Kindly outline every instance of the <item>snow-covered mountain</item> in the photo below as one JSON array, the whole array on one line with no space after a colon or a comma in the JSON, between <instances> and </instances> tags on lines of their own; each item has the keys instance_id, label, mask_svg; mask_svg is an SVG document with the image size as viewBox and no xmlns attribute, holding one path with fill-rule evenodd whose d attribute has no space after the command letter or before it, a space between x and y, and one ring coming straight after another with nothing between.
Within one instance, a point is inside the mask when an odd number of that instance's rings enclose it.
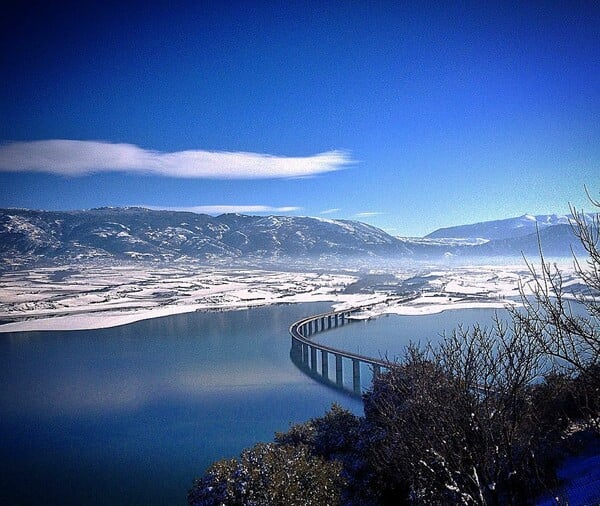
<instances>
[{"instance_id":1,"label":"snow-covered mountain","mask_svg":"<svg viewBox=\"0 0 600 506\"><path fill-rule=\"evenodd\" d=\"M235 214L225 214L217 217L186 212L158 211L141 208L101 208L92 210L58 212L9 209L0 211L0 255L5 261L11 257L29 261L59 259L65 261L88 258L113 258L159 260L163 261L190 258L205 260L220 260L245 258L262 259L304 258L336 256L394 256L411 253L401 242L377 228L360 222L299 217L275 216L260 217Z\"/></svg>"},{"instance_id":2,"label":"snow-covered mountain","mask_svg":"<svg viewBox=\"0 0 600 506\"><path fill-rule=\"evenodd\" d=\"M542 231L550 227L561 225L569 225L570 220L570 216L566 215L539 215L535 216L527 214L518 217L499 220L489 221L438 229L426 236L426 238L431 239L451 238L456 239L467 239L471 240L480 239L494 240L499 239L510 239L535 234L537 230Z\"/></svg>"},{"instance_id":3,"label":"snow-covered mountain","mask_svg":"<svg viewBox=\"0 0 600 506\"><path fill-rule=\"evenodd\" d=\"M70 262L85 259L117 259L163 261L174 261L186 259L226 263L233 261L253 262L276 261L285 263L294 260L341 260L350 258L385 259L423 259L434 260L446 257L478 257L536 255L538 250L537 223L544 252L552 256L570 256L572 247L579 247L565 216L530 216L441 229L423 238L396 238L375 227L355 221L283 216L250 216L238 214L226 214L215 217L187 212L159 211L140 208L101 208L83 211L41 211L10 209L0 210L0 267L16 266L39 262Z\"/></svg>"}]
</instances>

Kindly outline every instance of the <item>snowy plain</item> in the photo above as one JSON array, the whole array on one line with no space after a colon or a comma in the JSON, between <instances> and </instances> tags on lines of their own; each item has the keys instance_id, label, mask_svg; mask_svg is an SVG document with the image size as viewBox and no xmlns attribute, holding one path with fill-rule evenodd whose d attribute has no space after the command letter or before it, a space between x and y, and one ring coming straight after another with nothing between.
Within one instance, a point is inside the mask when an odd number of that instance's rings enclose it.
<instances>
[{"instance_id":1,"label":"snowy plain","mask_svg":"<svg viewBox=\"0 0 600 506\"><path fill-rule=\"evenodd\" d=\"M515 302L521 285L526 287L532 276L523 263L458 266L416 265L367 272L344 270L294 272L290 271L243 268L223 268L194 265L167 266L132 262L123 264L91 264L83 266L43 267L0 273L0 332L47 330L75 330L112 327L146 319L193 311L215 311L232 310L272 304L330 301L335 309L362 308L354 318L373 318L382 314L425 315L447 310L480 307L504 307ZM383 273L394 276L398 287L405 291L374 288L355 292L346 289L363 276ZM560 265L566 285L575 281L572 263L566 262Z\"/></svg>"}]
</instances>

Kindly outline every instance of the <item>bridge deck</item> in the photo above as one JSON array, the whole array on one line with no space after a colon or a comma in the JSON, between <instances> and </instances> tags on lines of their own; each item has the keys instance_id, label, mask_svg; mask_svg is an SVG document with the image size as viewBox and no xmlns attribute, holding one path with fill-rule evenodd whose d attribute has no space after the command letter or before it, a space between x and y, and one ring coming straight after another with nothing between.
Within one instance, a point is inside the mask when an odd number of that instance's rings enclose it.
<instances>
[{"instance_id":1,"label":"bridge deck","mask_svg":"<svg viewBox=\"0 0 600 506\"><path fill-rule=\"evenodd\" d=\"M370 368L373 375L379 374L383 368L389 369L394 363L342 350L312 341L310 337L318 333L347 324L352 313L361 309L359 307L348 310L334 311L311 316L298 321L291 325L289 331L292 337L292 348L290 354L293 361L301 370L322 382L356 396L362 395L363 387L362 381L364 377L361 373L361 365L364 364ZM343 360L352 362L352 387L345 387L343 373ZM329 377L329 355L333 355L335 359L335 379ZM320 354L320 361L317 359Z\"/></svg>"}]
</instances>

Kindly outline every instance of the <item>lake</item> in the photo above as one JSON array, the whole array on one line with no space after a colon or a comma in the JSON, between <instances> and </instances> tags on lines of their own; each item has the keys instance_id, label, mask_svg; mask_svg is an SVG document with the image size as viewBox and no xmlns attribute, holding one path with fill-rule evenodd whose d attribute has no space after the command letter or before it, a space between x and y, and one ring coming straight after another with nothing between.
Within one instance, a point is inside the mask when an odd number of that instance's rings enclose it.
<instances>
[{"instance_id":1,"label":"lake","mask_svg":"<svg viewBox=\"0 0 600 506\"><path fill-rule=\"evenodd\" d=\"M478 323L491 329L493 322L493 317L496 312L503 320L508 318L506 310L498 309L473 308L467 309L454 310L428 315L385 315L373 320L350 320L350 324L314 335L314 341L350 352L375 358L386 358L390 360L403 356L405 346L411 342L425 346L429 340L434 343L441 341L444 333L450 335L460 324L466 329Z\"/></svg>"},{"instance_id":2,"label":"lake","mask_svg":"<svg viewBox=\"0 0 600 506\"><path fill-rule=\"evenodd\" d=\"M334 401L361 415L362 402L314 381L294 367L289 357L290 341L287 328L295 320L330 309L327 303L288 305L229 312L191 313L144 321L109 329L63 332L26 332L0 335L0 504L186 504L186 494L195 476L199 476L210 463L221 458L237 456L242 449L260 441L271 441L275 431L286 431L289 425L322 415ZM464 310L423 317L384 317L373 321L356 323L319 336L335 346L376 356L386 347L393 353L400 352L402 336L425 339L470 318L490 318L491 310Z\"/></svg>"}]
</instances>

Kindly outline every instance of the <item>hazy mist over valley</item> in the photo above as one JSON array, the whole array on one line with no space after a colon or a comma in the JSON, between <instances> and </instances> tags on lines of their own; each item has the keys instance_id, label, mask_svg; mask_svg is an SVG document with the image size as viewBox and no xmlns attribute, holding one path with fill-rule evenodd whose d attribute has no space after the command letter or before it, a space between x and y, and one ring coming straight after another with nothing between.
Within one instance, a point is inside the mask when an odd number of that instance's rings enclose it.
<instances>
[{"instance_id":1,"label":"hazy mist over valley","mask_svg":"<svg viewBox=\"0 0 600 506\"><path fill-rule=\"evenodd\" d=\"M438 261L455 259L460 262L488 259L497 263L503 257L512 258L537 255L540 243L548 257L567 257L582 251L566 215L525 216L435 230L423 238L394 237L377 228L358 221L282 216L252 216L240 214L224 214L217 216L196 213L152 210L141 208L102 208L85 211L34 211L19 209L0 209L0 260L5 269L29 263L114 259L159 262L182 261L186 260L220 264L234 262L239 264L269 262L292 266L294 262L317 262L323 266L343 265L347 259L380 263L385 261L422 260Z\"/></svg>"}]
</instances>

